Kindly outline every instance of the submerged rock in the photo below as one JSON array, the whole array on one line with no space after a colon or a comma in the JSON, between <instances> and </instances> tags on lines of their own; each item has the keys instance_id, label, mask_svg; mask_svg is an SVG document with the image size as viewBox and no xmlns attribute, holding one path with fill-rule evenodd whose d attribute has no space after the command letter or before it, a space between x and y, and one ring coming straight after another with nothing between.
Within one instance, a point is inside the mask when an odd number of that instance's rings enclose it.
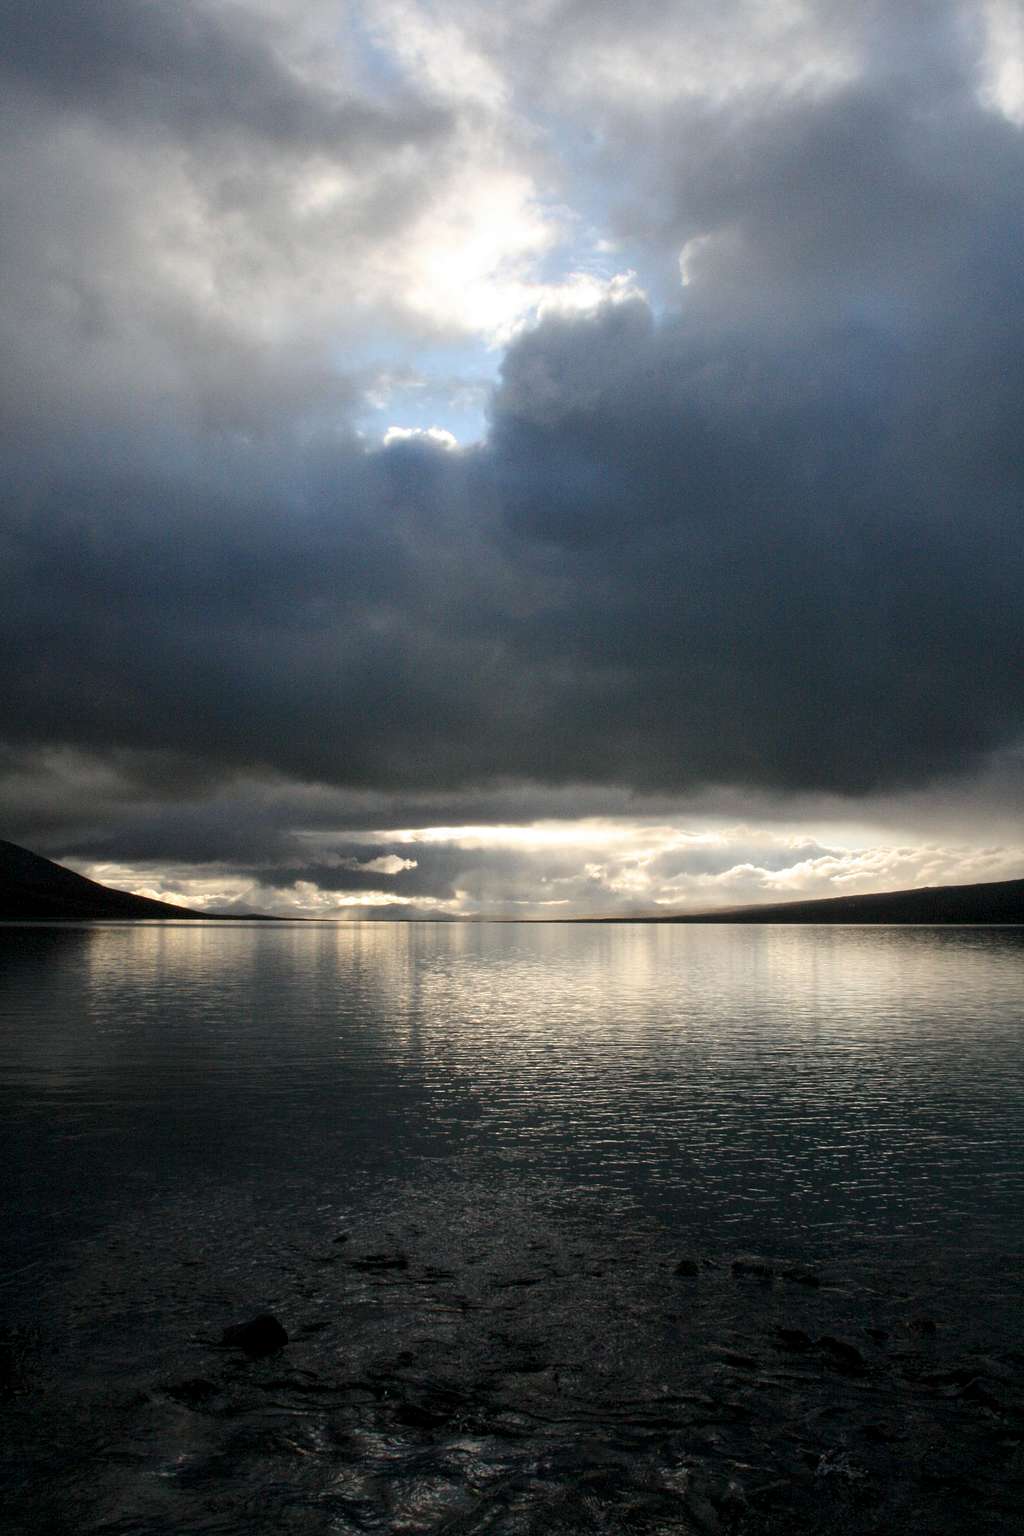
<instances>
[{"instance_id":1,"label":"submerged rock","mask_svg":"<svg viewBox=\"0 0 1024 1536\"><path fill-rule=\"evenodd\" d=\"M793 1266L781 1272L783 1279L812 1288L820 1288L821 1282L819 1274L815 1271L803 1266Z\"/></svg>"},{"instance_id":2,"label":"submerged rock","mask_svg":"<svg viewBox=\"0 0 1024 1536\"><path fill-rule=\"evenodd\" d=\"M350 1268L365 1272L375 1273L393 1270L407 1270L409 1266L408 1258L404 1255L398 1254L375 1253L345 1261Z\"/></svg>"},{"instance_id":3,"label":"submerged rock","mask_svg":"<svg viewBox=\"0 0 1024 1536\"><path fill-rule=\"evenodd\" d=\"M817 1347L823 1353L834 1368L847 1375L860 1375L866 1370L866 1362L860 1351L852 1344L832 1336L823 1336L818 1341Z\"/></svg>"},{"instance_id":4,"label":"submerged rock","mask_svg":"<svg viewBox=\"0 0 1024 1536\"><path fill-rule=\"evenodd\" d=\"M26 1389L26 1382L21 1362L19 1345L21 1341L16 1330L1 1328L0 1333L0 1397L11 1396Z\"/></svg>"},{"instance_id":5,"label":"submerged rock","mask_svg":"<svg viewBox=\"0 0 1024 1536\"><path fill-rule=\"evenodd\" d=\"M811 1349L813 1345L813 1339L803 1329L779 1327L775 1330L781 1348L795 1352L802 1352Z\"/></svg>"},{"instance_id":6,"label":"submerged rock","mask_svg":"<svg viewBox=\"0 0 1024 1536\"><path fill-rule=\"evenodd\" d=\"M289 1335L278 1319L271 1314L261 1314L245 1323L227 1326L223 1331L221 1342L223 1346L241 1349L252 1358L261 1358L279 1350L289 1343Z\"/></svg>"},{"instance_id":7,"label":"submerged rock","mask_svg":"<svg viewBox=\"0 0 1024 1536\"><path fill-rule=\"evenodd\" d=\"M735 1260L731 1266L732 1274L738 1278L752 1278L767 1282L772 1280L775 1272L773 1266L765 1260L760 1258L749 1257Z\"/></svg>"},{"instance_id":8,"label":"submerged rock","mask_svg":"<svg viewBox=\"0 0 1024 1536\"><path fill-rule=\"evenodd\" d=\"M683 1258L676 1265L674 1269L674 1274L679 1277L692 1278L699 1276L699 1265L697 1261L691 1258Z\"/></svg>"}]
</instances>

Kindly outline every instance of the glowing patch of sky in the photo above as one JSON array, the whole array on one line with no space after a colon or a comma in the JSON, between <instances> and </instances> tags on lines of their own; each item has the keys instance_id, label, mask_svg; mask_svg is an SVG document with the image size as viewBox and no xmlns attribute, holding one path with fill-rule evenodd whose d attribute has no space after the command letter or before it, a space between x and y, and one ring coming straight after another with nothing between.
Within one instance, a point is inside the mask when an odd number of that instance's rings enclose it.
<instances>
[{"instance_id":1,"label":"glowing patch of sky","mask_svg":"<svg viewBox=\"0 0 1024 1536\"><path fill-rule=\"evenodd\" d=\"M986 35L985 64L981 98L1018 125L1024 126L1024 12L1017 0L987 0L983 7Z\"/></svg>"},{"instance_id":2,"label":"glowing patch of sky","mask_svg":"<svg viewBox=\"0 0 1024 1536\"><path fill-rule=\"evenodd\" d=\"M434 826L339 833L298 833L312 858L336 870L381 875L377 889L322 888L310 879L275 886L270 870L258 881L221 872L197 875L183 868L69 861L83 873L104 883L196 909L261 911L285 916L382 915L539 916L556 907L562 916L618 916L662 910L697 911L770 901L816 898L936 885L1016 878L1024 858L1024 846L897 841L867 827L849 841L836 835L840 828L797 823L771 828L743 823L690 826L594 818L579 822L537 822L527 825ZM465 854L466 868L454 891L403 893L402 874L419 868L429 849ZM375 856L363 859L332 855L333 842L366 846ZM488 856L504 859L496 880L488 869ZM418 860L407 856L413 849L425 850Z\"/></svg>"}]
</instances>

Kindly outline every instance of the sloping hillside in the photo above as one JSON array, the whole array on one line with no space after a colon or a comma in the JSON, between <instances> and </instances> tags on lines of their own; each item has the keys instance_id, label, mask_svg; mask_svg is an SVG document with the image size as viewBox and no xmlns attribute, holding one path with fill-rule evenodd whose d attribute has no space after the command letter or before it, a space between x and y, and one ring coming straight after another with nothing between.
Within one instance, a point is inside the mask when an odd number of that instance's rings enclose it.
<instances>
[{"instance_id":1,"label":"sloping hillside","mask_svg":"<svg viewBox=\"0 0 1024 1536\"><path fill-rule=\"evenodd\" d=\"M208 916L200 912L106 887L14 844L0 839L0 921L75 921L105 919L193 919Z\"/></svg>"},{"instance_id":2,"label":"sloping hillside","mask_svg":"<svg viewBox=\"0 0 1024 1536\"><path fill-rule=\"evenodd\" d=\"M916 889L884 893L758 905L691 914L649 914L634 920L681 923L804 923L831 924L1024 924L1024 879L1005 881Z\"/></svg>"}]
</instances>

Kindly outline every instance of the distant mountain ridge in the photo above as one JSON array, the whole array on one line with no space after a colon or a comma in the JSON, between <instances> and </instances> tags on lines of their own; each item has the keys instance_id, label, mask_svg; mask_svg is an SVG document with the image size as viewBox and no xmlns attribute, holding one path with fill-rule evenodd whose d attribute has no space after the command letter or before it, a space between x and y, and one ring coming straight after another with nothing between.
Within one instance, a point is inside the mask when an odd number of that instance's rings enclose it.
<instances>
[{"instance_id":1,"label":"distant mountain ridge","mask_svg":"<svg viewBox=\"0 0 1024 1536\"><path fill-rule=\"evenodd\" d=\"M797 923L848 924L1024 924L1024 879L933 887L863 895L855 895L747 906L696 913L639 914L633 921L665 923ZM597 921L617 921L613 918L601 918Z\"/></svg>"},{"instance_id":2,"label":"distant mountain ridge","mask_svg":"<svg viewBox=\"0 0 1024 1536\"><path fill-rule=\"evenodd\" d=\"M147 919L203 919L212 915L160 901L109 888L5 840L0 839L0 921L69 921Z\"/></svg>"}]
</instances>

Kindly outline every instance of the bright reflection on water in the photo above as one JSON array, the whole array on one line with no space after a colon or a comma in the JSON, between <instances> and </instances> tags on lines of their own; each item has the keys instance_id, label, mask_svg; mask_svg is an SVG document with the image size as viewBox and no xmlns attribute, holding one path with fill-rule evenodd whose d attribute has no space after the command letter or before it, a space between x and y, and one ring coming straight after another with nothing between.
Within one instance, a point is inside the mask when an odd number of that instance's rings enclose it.
<instances>
[{"instance_id":1,"label":"bright reflection on water","mask_svg":"<svg viewBox=\"0 0 1024 1536\"><path fill-rule=\"evenodd\" d=\"M0 1159L16 1269L55 1254L66 1237L97 1230L124 1211L200 1189L256 1181L268 1211L303 1187L370 1187L374 1177L407 1178L447 1157L503 1181L537 1177L624 1210L642 1208L681 1230L777 1246L908 1234L1011 1242L1022 1196L1022 930L1006 929L456 925L192 925L0 929Z\"/></svg>"}]
</instances>

